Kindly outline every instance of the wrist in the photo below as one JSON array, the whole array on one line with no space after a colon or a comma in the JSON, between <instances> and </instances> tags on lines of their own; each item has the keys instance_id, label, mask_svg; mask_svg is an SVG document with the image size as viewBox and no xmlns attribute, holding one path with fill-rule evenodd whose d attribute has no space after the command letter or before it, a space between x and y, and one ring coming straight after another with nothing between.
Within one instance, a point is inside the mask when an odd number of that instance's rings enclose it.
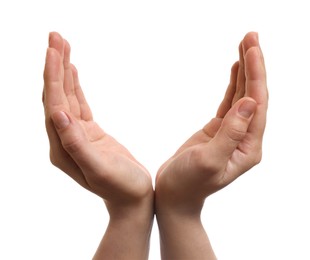
<instances>
[{"instance_id":1,"label":"wrist","mask_svg":"<svg viewBox=\"0 0 310 260\"><path fill-rule=\"evenodd\" d=\"M148 258L149 248L149 244L152 227L154 216L153 195L145 198L143 200L129 203L114 203L105 201L110 216L110 220L103 238L93 259L131 259L144 260Z\"/></svg>"},{"instance_id":2,"label":"wrist","mask_svg":"<svg viewBox=\"0 0 310 260\"><path fill-rule=\"evenodd\" d=\"M135 207L125 208L114 210L112 211L114 212L109 211L110 218L109 222L109 226L112 227L114 226L119 229L127 229L127 230L131 229L136 232L140 231L143 232L148 232L148 230L151 230L154 218L154 208L149 206L147 207L145 206L141 207Z\"/></svg>"},{"instance_id":3,"label":"wrist","mask_svg":"<svg viewBox=\"0 0 310 260\"><path fill-rule=\"evenodd\" d=\"M212 260L216 258L207 234L201 221L200 214L179 214L178 211L170 210L162 211L160 210L156 215L159 230L161 251L163 260L170 259L191 259L196 260L207 259Z\"/></svg>"},{"instance_id":4,"label":"wrist","mask_svg":"<svg viewBox=\"0 0 310 260\"><path fill-rule=\"evenodd\" d=\"M134 234L134 236L140 236L146 238L150 235L153 223L154 217L154 195L153 191L142 198L138 200L132 201L126 203L122 202L117 202L105 201L106 206L110 216L109 224L108 225L108 229L112 230L116 229L120 230L129 234Z\"/></svg>"},{"instance_id":5,"label":"wrist","mask_svg":"<svg viewBox=\"0 0 310 260\"><path fill-rule=\"evenodd\" d=\"M157 217L166 216L182 217L187 218L196 219L200 219L200 215L204 204L204 200L199 196L194 196L198 194L191 195L191 194L187 195L181 192L167 192L160 188L156 189L155 194L156 198L155 209Z\"/></svg>"},{"instance_id":6,"label":"wrist","mask_svg":"<svg viewBox=\"0 0 310 260\"><path fill-rule=\"evenodd\" d=\"M201 210L190 210L189 208L175 207L177 208L166 207L166 205L161 207L156 206L156 217L158 224L160 230L162 228L160 227L165 227L167 226L172 229L174 228L177 230L181 230L179 231L186 229L186 227L191 226L191 228L196 227L199 229L202 227L201 219L200 216Z\"/></svg>"},{"instance_id":7,"label":"wrist","mask_svg":"<svg viewBox=\"0 0 310 260\"><path fill-rule=\"evenodd\" d=\"M148 221L154 217L154 194L153 190L149 191L144 197L136 200L126 201L116 201L104 200L110 217L110 221L118 221L123 222L130 221L130 222L138 220L139 221Z\"/></svg>"}]
</instances>

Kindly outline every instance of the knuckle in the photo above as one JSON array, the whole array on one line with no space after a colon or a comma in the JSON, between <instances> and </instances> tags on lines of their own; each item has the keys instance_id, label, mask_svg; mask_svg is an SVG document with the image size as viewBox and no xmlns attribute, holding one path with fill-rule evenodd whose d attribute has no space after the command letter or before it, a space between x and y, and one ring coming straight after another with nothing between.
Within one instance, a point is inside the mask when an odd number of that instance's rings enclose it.
<instances>
[{"instance_id":1,"label":"knuckle","mask_svg":"<svg viewBox=\"0 0 310 260\"><path fill-rule=\"evenodd\" d=\"M226 134L228 138L229 139L234 142L238 142L242 140L246 134L246 131L240 128L240 126L232 126L231 128L227 129Z\"/></svg>"}]
</instances>

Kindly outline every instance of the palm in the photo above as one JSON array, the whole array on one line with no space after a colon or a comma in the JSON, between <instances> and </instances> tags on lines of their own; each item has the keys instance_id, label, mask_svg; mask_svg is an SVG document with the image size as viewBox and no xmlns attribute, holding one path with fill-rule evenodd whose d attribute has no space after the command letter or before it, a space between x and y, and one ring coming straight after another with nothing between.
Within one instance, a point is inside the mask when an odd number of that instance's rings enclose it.
<instances>
[{"instance_id":1,"label":"palm","mask_svg":"<svg viewBox=\"0 0 310 260\"><path fill-rule=\"evenodd\" d=\"M216 134L223 120L219 118L214 118L205 127L197 132L184 143L170 159L161 166L157 174L157 184L161 185L160 182L165 183L175 183L173 189L176 189L174 193L180 193L177 191L181 191L181 198L184 202L187 199L182 198L183 194L187 196L190 194L196 194L199 198L204 197L210 192L211 193L215 191L212 187L216 186L212 183L218 183L218 179L222 179L221 175L225 172L219 173L218 167L214 167L208 160L200 161L209 150L208 145L212 140ZM203 190L203 194L197 191L201 188ZM203 187L200 185L204 183Z\"/></svg>"},{"instance_id":2,"label":"palm","mask_svg":"<svg viewBox=\"0 0 310 260\"><path fill-rule=\"evenodd\" d=\"M191 149L195 149L195 147L199 147L200 144L205 144L209 142L214 136L215 135L207 132L203 129L202 129L197 132L184 143L170 159L163 164L160 168L158 172L158 176L160 174L163 169L167 167L167 166L171 161L176 159L181 153L188 153L187 157L188 156L189 156ZM209 123L212 124L213 128L218 128L217 123L218 122L212 121Z\"/></svg>"}]
</instances>

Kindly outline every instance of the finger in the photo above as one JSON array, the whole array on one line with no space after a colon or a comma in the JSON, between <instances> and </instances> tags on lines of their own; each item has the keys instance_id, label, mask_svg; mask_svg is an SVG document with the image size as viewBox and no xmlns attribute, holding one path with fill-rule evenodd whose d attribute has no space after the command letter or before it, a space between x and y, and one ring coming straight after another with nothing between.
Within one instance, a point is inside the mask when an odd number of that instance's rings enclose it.
<instances>
[{"instance_id":1,"label":"finger","mask_svg":"<svg viewBox=\"0 0 310 260\"><path fill-rule=\"evenodd\" d=\"M260 47L251 47L247 52L245 56L245 63L247 83L246 84L246 96L254 99L257 103L257 110L251 124L249 128L249 132L254 133L256 137L261 141L264 131L266 123L266 117L268 105L268 94L266 78L266 71L263 56Z\"/></svg>"},{"instance_id":2,"label":"finger","mask_svg":"<svg viewBox=\"0 0 310 260\"><path fill-rule=\"evenodd\" d=\"M69 104L70 110L70 111L75 117L80 118L80 106L75 93L75 89L73 76L72 69L70 61L70 58L71 48L69 44L65 39L64 42L64 57L63 61L64 71L64 91L66 95Z\"/></svg>"},{"instance_id":3,"label":"finger","mask_svg":"<svg viewBox=\"0 0 310 260\"><path fill-rule=\"evenodd\" d=\"M209 150L212 151L211 155L214 165L218 165L225 168L228 161L238 146L243 140L247 134L249 126L256 110L257 105L254 99L248 98L243 98L236 103L226 115L223 120L221 126L218 131L214 138L209 142Z\"/></svg>"},{"instance_id":4,"label":"finger","mask_svg":"<svg viewBox=\"0 0 310 260\"><path fill-rule=\"evenodd\" d=\"M62 60L63 60L64 54L64 40L60 34L56 32L51 32L49 35L49 47L57 50Z\"/></svg>"},{"instance_id":5,"label":"finger","mask_svg":"<svg viewBox=\"0 0 310 260\"><path fill-rule=\"evenodd\" d=\"M229 110L231 107L234 96L236 89L237 78L239 67L239 62L236 62L232 67L231 69L230 82L226 91L224 98L219 107L217 113L216 117L221 118L223 118Z\"/></svg>"},{"instance_id":6,"label":"finger","mask_svg":"<svg viewBox=\"0 0 310 260\"><path fill-rule=\"evenodd\" d=\"M239 63L240 61L237 81L236 92L232 103L234 104L238 100L244 96L246 91L246 82L245 67L245 63L244 59L245 55L249 48L259 45L258 40L258 34L255 32L250 32L246 34L244 38L241 42L239 46Z\"/></svg>"},{"instance_id":7,"label":"finger","mask_svg":"<svg viewBox=\"0 0 310 260\"><path fill-rule=\"evenodd\" d=\"M254 32L250 32L246 34L242 42L243 50L243 56L245 56L246 52L252 47L258 47L259 45L258 33Z\"/></svg>"},{"instance_id":8,"label":"finger","mask_svg":"<svg viewBox=\"0 0 310 260\"><path fill-rule=\"evenodd\" d=\"M49 116L54 111L58 109L67 110L68 108L68 103L65 95L63 89L63 82L64 74L63 65L64 45L64 41L60 34L56 32L51 32L49 35L49 47L46 53L46 58L44 72L44 106L46 115Z\"/></svg>"},{"instance_id":9,"label":"finger","mask_svg":"<svg viewBox=\"0 0 310 260\"><path fill-rule=\"evenodd\" d=\"M67 99L63 90L63 79L62 62L61 57L59 53L56 49L52 48L48 48L46 54L46 59L44 71L44 104L45 112L47 117L51 115L55 111L60 109L63 110L69 110Z\"/></svg>"},{"instance_id":10,"label":"finger","mask_svg":"<svg viewBox=\"0 0 310 260\"><path fill-rule=\"evenodd\" d=\"M88 121L93 119L92 113L90 108L87 102L82 89L80 85L78 74L78 72L75 66L71 64L71 69L73 77L74 86L75 90L75 94L79 104L80 110L80 116L82 120Z\"/></svg>"},{"instance_id":11,"label":"finger","mask_svg":"<svg viewBox=\"0 0 310 260\"><path fill-rule=\"evenodd\" d=\"M239 46L239 66L238 70L236 86L236 90L232 101L232 105L236 103L239 99L243 97L245 92L245 84L244 65L244 54L243 43L241 42Z\"/></svg>"},{"instance_id":12,"label":"finger","mask_svg":"<svg viewBox=\"0 0 310 260\"><path fill-rule=\"evenodd\" d=\"M49 43L48 41L49 48L47 49L53 49L57 52L60 57L60 59L61 61L63 56L64 50L63 40L61 36L61 35L56 32L51 32L49 35ZM47 65L49 65L49 68L51 67L48 57L49 55L50 57L49 51L47 51L46 58L44 74L44 81L47 75L45 74L51 74L50 70L51 69L47 69ZM44 85L42 99L44 105L45 102L46 90ZM61 80L62 78L62 74L57 74L57 78L59 76ZM54 77L51 79L55 81L55 77ZM57 63L59 63L58 60ZM62 70L61 73L63 73ZM59 67L58 70L60 69Z\"/></svg>"}]
</instances>

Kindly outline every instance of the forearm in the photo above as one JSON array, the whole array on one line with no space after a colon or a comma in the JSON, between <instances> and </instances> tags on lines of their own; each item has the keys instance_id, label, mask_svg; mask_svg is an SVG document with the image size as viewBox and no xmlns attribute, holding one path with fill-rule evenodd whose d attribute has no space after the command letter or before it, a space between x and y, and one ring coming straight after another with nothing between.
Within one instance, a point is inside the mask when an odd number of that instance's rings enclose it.
<instances>
[{"instance_id":1,"label":"forearm","mask_svg":"<svg viewBox=\"0 0 310 260\"><path fill-rule=\"evenodd\" d=\"M139 227L141 225L130 221L126 221L125 223L115 222L111 221L101 242L93 259L95 260L110 259L132 259L143 260L148 259L149 248L149 244L151 229L151 225L149 222L149 226L147 229Z\"/></svg>"},{"instance_id":2,"label":"forearm","mask_svg":"<svg viewBox=\"0 0 310 260\"><path fill-rule=\"evenodd\" d=\"M101 242L93 259L96 260L110 259L125 260L129 259L144 260L148 259L150 238L153 221L153 207L148 206L146 207L136 208L128 210L122 210L118 213L114 212L110 215L110 220L106 231Z\"/></svg>"},{"instance_id":3,"label":"forearm","mask_svg":"<svg viewBox=\"0 0 310 260\"><path fill-rule=\"evenodd\" d=\"M208 260L212 260L216 259L215 255L211 246L210 242L201 222L199 215L195 216L179 216L170 212L165 212L157 214L157 219L159 228L161 251L162 260L172 260L176 259L179 260L201 260L205 259Z\"/></svg>"}]
</instances>

